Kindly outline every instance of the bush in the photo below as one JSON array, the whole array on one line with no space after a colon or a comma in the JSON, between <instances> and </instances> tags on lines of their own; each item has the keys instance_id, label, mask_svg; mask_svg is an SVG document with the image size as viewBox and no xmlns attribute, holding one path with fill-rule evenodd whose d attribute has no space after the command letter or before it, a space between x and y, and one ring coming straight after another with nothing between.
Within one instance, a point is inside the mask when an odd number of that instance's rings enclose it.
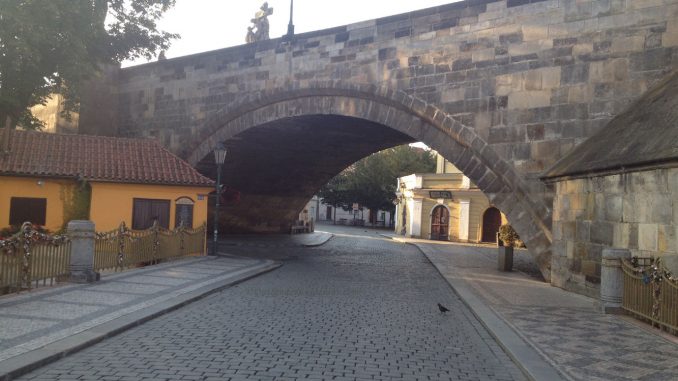
<instances>
[{"instance_id":1,"label":"bush","mask_svg":"<svg viewBox=\"0 0 678 381\"><path fill-rule=\"evenodd\" d=\"M504 246L512 247L515 245L516 241L520 239L519 235L516 232L510 224L505 224L499 227L499 238L504 244Z\"/></svg>"}]
</instances>

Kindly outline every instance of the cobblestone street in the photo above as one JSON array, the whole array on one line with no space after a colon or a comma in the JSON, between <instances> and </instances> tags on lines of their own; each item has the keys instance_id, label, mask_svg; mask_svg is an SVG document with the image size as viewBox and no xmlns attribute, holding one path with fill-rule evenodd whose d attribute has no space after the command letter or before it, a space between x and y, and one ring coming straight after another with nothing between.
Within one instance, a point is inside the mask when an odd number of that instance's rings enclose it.
<instances>
[{"instance_id":1,"label":"cobblestone street","mask_svg":"<svg viewBox=\"0 0 678 381\"><path fill-rule=\"evenodd\" d=\"M371 235L359 236L339 235L323 246L315 248L279 248L272 254L268 248L228 248L229 253L254 255L267 252L278 258L286 258L280 269L233 287L156 319L67 358L24 376L24 380L270 380L523 380L523 375L458 298L431 264L416 248ZM450 313L441 316L435 305L439 302L450 308Z\"/></svg>"}]
</instances>

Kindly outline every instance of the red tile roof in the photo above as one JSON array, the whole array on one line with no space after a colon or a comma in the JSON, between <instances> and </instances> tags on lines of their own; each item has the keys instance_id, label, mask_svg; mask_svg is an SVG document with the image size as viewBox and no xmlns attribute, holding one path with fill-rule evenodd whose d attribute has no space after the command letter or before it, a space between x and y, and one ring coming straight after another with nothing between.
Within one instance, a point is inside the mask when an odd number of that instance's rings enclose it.
<instances>
[{"instance_id":1,"label":"red tile roof","mask_svg":"<svg viewBox=\"0 0 678 381\"><path fill-rule=\"evenodd\" d=\"M10 132L10 153L5 155L1 151L4 144L0 144L0 175L38 176L43 177L80 177L90 181L175 185L213 186L214 182L198 172L188 164L151 139L137 139L82 135L69 135L16 130ZM0 128L0 142L4 139L5 131Z\"/></svg>"}]
</instances>

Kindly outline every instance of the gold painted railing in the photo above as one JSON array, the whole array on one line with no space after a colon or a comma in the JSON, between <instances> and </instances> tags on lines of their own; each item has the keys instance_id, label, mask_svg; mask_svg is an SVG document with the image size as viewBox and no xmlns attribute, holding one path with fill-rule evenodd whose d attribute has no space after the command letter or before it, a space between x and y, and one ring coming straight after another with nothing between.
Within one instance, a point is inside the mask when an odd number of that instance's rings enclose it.
<instances>
[{"instance_id":1,"label":"gold painted railing","mask_svg":"<svg viewBox=\"0 0 678 381\"><path fill-rule=\"evenodd\" d=\"M25 222L19 232L7 239L0 241L0 294L6 294L36 287L50 285L59 279L67 277L70 272L70 242L66 236L52 236L36 231L30 222Z\"/></svg>"},{"instance_id":2,"label":"gold painted railing","mask_svg":"<svg viewBox=\"0 0 678 381\"><path fill-rule=\"evenodd\" d=\"M94 271L113 270L117 271L136 266L158 263L162 261L185 256L204 255L206 246L206 225L193 229L181 227L172 230L168 230L157 226L141 231L135 231L128 229L123 222L118 229L108 232L96 234L94 260Z\"/></svg>"},{"instance_id":3,"label":"gold painted railing","mask_svg":"<svg viewBox=\"0 0 678 381\"><path fill-rule=\"evenodd\" d=\"M674 334L678 334L678 280L665 267L661 259L645 258L633 258L629 260L622 260L622 266L624 277L622 308L632 314Z\"/></svg>"}]
</instances>

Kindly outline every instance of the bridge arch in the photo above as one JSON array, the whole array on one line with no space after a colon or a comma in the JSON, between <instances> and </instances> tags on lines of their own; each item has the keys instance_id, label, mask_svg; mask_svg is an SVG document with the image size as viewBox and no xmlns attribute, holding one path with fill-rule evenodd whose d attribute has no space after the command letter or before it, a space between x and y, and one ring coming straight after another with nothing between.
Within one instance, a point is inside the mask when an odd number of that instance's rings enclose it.
<instances>
[{"instance_id":1,"label":"bridge arch","mask_svg":"<svg viewBox=\"0 0 678 381\"><path fill-rule=\"evenodd\" d=\"M219 142L226 142L249 130L278 121L312 117L317 118L330 117L349 118L341 121L356 120L382 126L409 138L401 143L420 141L433 148L470 178L506 216L526 243L531 253L536 259L545 277L550 279L550 266L551 222L550 209L540 195L530 192L530 187L508 162L501 158L476 132L434 105L412 95L378 86L348 83L340 81L295 81L283 87L252 93L216 112L199 128L195 140L189 144L187 159L192 165L197 166L206 159ZM289 207L300 209L303 205Z\"/></svg>"}]
</instances>

